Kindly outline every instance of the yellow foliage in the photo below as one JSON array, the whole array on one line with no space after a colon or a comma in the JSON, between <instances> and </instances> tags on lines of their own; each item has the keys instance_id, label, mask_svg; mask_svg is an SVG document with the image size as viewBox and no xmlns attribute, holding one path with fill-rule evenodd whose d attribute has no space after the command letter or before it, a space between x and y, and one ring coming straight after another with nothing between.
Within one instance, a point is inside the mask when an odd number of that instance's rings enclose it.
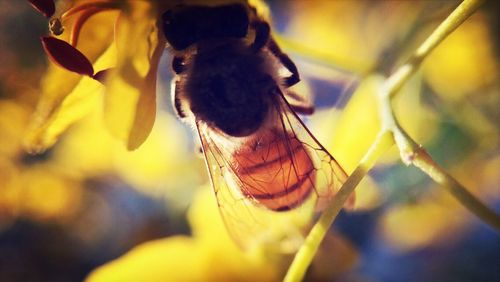
<instances>
[{"instance_id":1,"label":"yellow foliage","mask_svg":"<svg viewBox=\"0 0 500 282\"><path fill-rule=\"evenodd\" d=\"M266 253L256 249L246 253L241 250L228 235L221 218L212 192L209 187L205 186L198 193L188 213L188 217L192 230L193 236L176 236L143 244L135 248L120 258L97 269L89 275L86 282L115 281L277 281L281 279L289 261L289 257ZM354 248L338 234L333 234L325 239L324 248L313 264L311 277L315 279L323 279L339 275L352 268L357 260L357 254Z\"/></svg>"},{"instance_id":2,"label":"yellow foliage","mask_svg":"<svg viewBox=\"0 0 500 282\"><path fill-rule=\"evenodd\" d=\"M464 98L469 95L480 94L483 87L490 85L498 81L498 62L494 53L494 45L487 24L486 19L484 15L475 15L469 20L465 22L441 44L432 52L423 65L423 69L425 78L436 93L447 100L456 101Z\"/></svg>"},{"instance_id":3,"label":"yellow foliage","mask_svg":"<svg viewBox=\"0 0 500 282\"><path fill-rule=\"evenodd\" d=\"M164 48L164 39L160 34L156 25L156 3L151 1L130 1L125 2L114 31L113 24L117 18L115 12L98 15L87 22L79 37L78 49L88 57L91 62L101 55L107 47L107 52L95 63L94 68L96 72L114 67L114 71L109 71L105 96L105 120L112 133L126 143L129 149L135 149L146 139L153 125L156 111L156 79L157 65ZM36 112L26 140L26 146L29 150L37 152L42 151L53 145L61 133L70 125L88 113L90 97L98 90L98 83L88 78L83 78L56 67L51 66L42 83L43 93L38 104ZM67 30L74 24L72 19L64 22ZM60 36L65 40L69 39L69 31ZM115 30L116 46L111 44Z\"/></svg>"},{"instance_id":4,"label":"yellow foliage","mask_svg":"<svg viewBox=\"0 0 500 282\"><path fill-rule=\"evenodd\" d=\"M363 80L349 101L336 123L329 120L324 120L324 126L335 127L335 133L332 134L323 145L329 150L348 173L352 172L372 143L380 129L380 123L377 106L377 99L374 93L377 93L384 79L379 76L371 76ZM332 132L325 129L321 132Z\"/></svg>"},{"instance_id":5,"label":"yellow foliage","mask_svg":"<svg viewBox=\"0 0 500 282\"><path fill-rule=\"evenodd\" d=\"M85 114L89 99L86 98L92 95L97 89L97 82L69 72L50 62L47 72L41 82L41 94L26 137L25 145L29 151L37 152L42 151L53 145L61 133L70 125ZM86 24L80 35L78 49L85 54L91 62L95 62L94 69L98 71L108 68L114 65L115 56L109 52L114 52L113 48L108 48L112 41L113 23L117 16L115 12L108 12L91 18ZM69 40L69 32L61 34L60 39ZM65 24L70 27L74 22L70 20Z\"/></svg>"},{"instance_id":6,"label":"yellow foliage","mask_svg":"<svg viewBox=\"0 0 500 282\"><path fill-rule=\"evenodd\" d=\"M188 138L192 138L181 126L180 122L171 115L164 112L159 112L155 124L150 135L143 145L135 151L127 152L122 148L118 148L114 161L117 172L127 181L137 187L144 187L150 190L158 189L160 187L169 187L169 189L180 187L185 190L186 186L190 187L200 183L204 180L197 172L191 150L188 145ZM175 193L173 190L168 193ZM176 195L171 195L174 199ZM200 158L199 163L203 162Z\"/></svg>"},{"instance_id":7,"label":"yellow foliage","mask_svg":"<svg viewBox=\"0 0 500 282\"><path fill-rule=\"evenodd\" d=\"M373 142L380 129L380 124L377 107L377 99L375 95L380 87L383 80L381 76L371 76L363 80L357 89L353 94L345 108L340 111L334 108L330 110L318 112L312 117L311 127L312 131L318 139L346 171L349 175L355 168L361 159ZM356 199L355 208L361 210L373 208L379 205L382 199L376 183L369 176L361 182L356 190Z\"/></svg>"},{"instance_id":8,"label":"yellow foliage","mask_svg":"<svg viewBox=\"0 0 500 282\"><path fill-rule=\"evenodd\" d=\"M417 74L404 85L392 103L395 114L401 127L416 141L421 144L431 141L435 136L439 126L440 121L435 111L430 109L422 100L422 80L421 76ZM384 163L393 163L400 158L400 154L395 150L390 153L385 155L381 161Z\"/></svg>"},{"instance_id":9,"label":"yellow foliage","mask_svg":"<svg viewBox=\"0 0 500 282\"><path fill-rule=\"evenodd\" d=\"M118 52L117 55L119 59L115 69L111 72L106 84L104 116L106 124L114 136L124 141L130 151L135 149L143 143L149 134L153 126L156 113L156 77L158 64L165 45L165 40L156 25L156 17L155 4L147 1L142 2L128 1L128 8L123 11L116 25L115 39Z\"/></svg>"},{"instance_id":10,"label":"yellow foliage","mask_svg":"<svg viewBox=\"0 0 500 282\"><path fill-rule=\"evenodd\" d=\"M43 151L53 145L61 134L71 125L85 116L98 106L100 97L104 88L98 81L84 76L60 104L55 105L49 94L41 96L37 109L32 120L24 141L26 147L28 151L37 152ZM107 69L115 64L116 56L115 46L111 45L106 51L95 63L95 67L99 69ZM45 79L46 83L57 86L60 82L66 80L65 75L53 75L51 71ZM53 93L54 90L46 93Z\"/></svg>"},{"instance_id":11,"label":"yellow foliage","mask_svg":"<svg viewBox=\"0 0 500 282\"><path fill-rule=\"evenodd\" d=\"M56 173L46 166L43 165L35 166L29 169L20 170L9 162L4 160L0 160L0 189L3 191L0 194L0 209L4 210L10 217L24 216L41 221L68 218L76 211L80 203L81 190L78 183Z\"/></svg>"},{"instance_id":12,"label":"yellow foliage","mask_svg":"<svg viewBox=\"0 0 500 282\"><path fill-rule=\"evenodd\" d=\"M356 211L364 211L373 209L379 207L383 203L384 197L380 188L374 180L369 176L365 176L358 185L355 191L356 195L356 199L354 209Z\"/></svg>"},{"instance_id":13,"label":"yellow foliage","mask_svg":"<svg viewBox=\"0 0 500 282\"><path fill-rule=\"evenodd\" d=\"M12 101L4 100L0 102L0 156L10 157L14 157L22 151L21 142L20 143L21 137L24 131L29 118L28 109Z\"/></svg>"},{"instance_id":14,"label":"yellow foliage","mask_svg":"<svg viewBox=\"0 0 500 282\"><path fill-rule=\"evenodd\" d=\"M46 219L46 218L69 217L77 210L80 203L81 189L78 182L66 178L43 167L35 167L32 169L21 172L22 183L21 184L23 188L19 189L16 186L17 198L22 209L33 218Z\"/></svg>"},{"instance_id":15,"label":"yellow foliage","mask_svg":"<svg viewBox=\"0 0 500 282\"><path fill-rule=\"evenodd\" d=\"M106 87L91 78L82 78L50 65L42 84L42 94L25 142L30 151L43 151L56 143L61 134L70 129L47 160L33 164L23 164L20 137L26 125L28 110L12 101L0 101L0 229L12 218L25 216L40 221L71 218L83 202L82 181L103 176L116 176L137 190L156 197L168 194L167 198L175 200L169 205L186 205L195 187L204 180L202 160L194 160L189 151L187 134L173 116L163 112L156 113L156 78L158 63L165 43L161 32L156 25L157 14L155 1L124 1L114 37L112 28L118 12L99 14L86 24L77 47L91 60L96 71L115 66L107 78ZM289 261L289 257L269 253L258 247L247 253L242 252L229 236L220 216L216 201L209 187L202 187L189 210L188 217L193 236L176 236L139 245L123 256L97 269L88 277L88 281L274 281L281 279ZM410 3L397 2L385 3L346 1L323 1L314 4L299 1L290 4L295 13L286 32L345 68L364 74L376 65L382 54L417 17L419 8L409 9ZM498 67L485 17L477 16L462 26L427 58L423 71L406 84L393 102L395 113L403 128L420 143L433 142L441 117L423 103L420 95L423 78L439 96L447 101L457 102L478 93L486 95L495 91L482 93L480 89L498 82ZM383 82L383 77L369 74L363 80L345 108L321 111L311 118L313 132L348 173L352 172L374 140L381 127L376 94ZM439 192L425 194L416 204L394 204L384 213L379 224L380 235L397 251L409 251L443 242L467 229L471 218L453 199ZM498 143L498 130L488 116L472 106L458 109L479 144L471 157L451 167L451 172L475 193L488 200L498 199L498 190L500 162L499 157L484 157L487 149L495 149ZM319 279L351 269L358 259L355 248L337 234L325 238L325 250L318 253L310 274ZM374 179L368 175L357 188L356 210L376 209L385 198ZM391 165L398 161L398 152L393 151L381 163ZM317 67L314 78L329 79L330 71ZM93 232L106 232L98 228L89 228L78 236L90 238ZM309 221L298 209L294 209L296 222ZM309 95L310 89L306 83L297 85L297 91ZM105 222L113 222L112 212L100 212ZM259 10L267 17L269 10L258 0ZM276 216L263 219L272 222L286 213L280 213ZM265 217L272 212L267 211L256 215ZM280 221L268 231L273 234ZM200 0L186 0L195 3L207 2ZM171 5L170 1L160 1L166 6ZM69 39L67 32L60 38ZM87 229L82 223L77 228ZM99 205L108 205L101 199Z\"/></svg>"},{"instance_id":16,"label":"yellow foliage","mask_svg":"<svg viewBox=\"0 0 500 282\"><path fill-rule=\"evenodd\" d=\"M200 192L193 203L189 213L189 218L193 231L193 237L178 236L146 243L137 247L122 257L97 269L87 278L86 282L113 281L248 281L274 281L278 280L285 266L279 258L266 256L262 253L253 253L247 254L241 251L228 236L221 219L212 192L205 186Z\"/></svg>"},{"instance_id":17,"label":"yellow foliage","mask_svg":"<svg viewBox=\"0 0 500 282\"><path fill-rule=\"evenodd\" d=\"M54 150L54 162L58 168L77 177L96 177L110 173L115 173L135 188L143 192L154 196L165 195L168 190L168 196L180 202L186 193L191 193L193 189L186 189L203 182L202 176L194 174L196 162L201 160L193 159L191 149L188 145L188 138L191 138L174 117L164 112L159 113L154 127L150 136L140 148L134 151L129 151L121 145L119 141L112 137L106 129L102 122L102 118L98 103L92 113L73 127Z\"/></svg>"},{"instance_id":18,"label":"yellow foliage","mask_svg":"<svg viewBox=\"0 0 500 282\"><path fill-rule=\"evenodd\" d=\"M395 250L401 252L406 252L431 245L446 242L450 243L451 239L460 240L459 234L465 234L463 232L471 218L471 214L464 210L449 194L439 191L433 195L430 195L416 203L405 204L392 207L390 210L383 214L380 224L380 232L384 239ZM439 189L439 187L434 186L433 189Z\"/></svg>"},{"instance_id":19,"label":"yellow foliage","mask_svg":"<svg viewBox=\"0 0 500 282\"><path fill-rule=\"evenodd\" d=\"M317 1L313 4L307 1L295 1L291 3L292 12L294 16L289 24L285 33L289 37L298 39L303 46L309 47L316 52L327 54L331 61L335 61L337 66L357 73L363 74L372 69L378 61L381 52L386 48L388 43L396 39L399 34L406 31L418 15L421 6L417 3L396 1L391 2L357 1Z\"/></svg>"},{"instance_id":20,"label":"yellow foliage","mask_svg":"<svg viewBox=\"0 0 500 282\"><path fill-rule=\"evenodd\" d=\"M71 173L79 177L96 177L107 173L113 171L113 163L114 157L113 153L120 144L105 130L99 108L102 104L101 100L97 100L95 109L85 118L72 127L58 145L54 149L54 162L63 170Z\"/></svg>"}]
</instances>

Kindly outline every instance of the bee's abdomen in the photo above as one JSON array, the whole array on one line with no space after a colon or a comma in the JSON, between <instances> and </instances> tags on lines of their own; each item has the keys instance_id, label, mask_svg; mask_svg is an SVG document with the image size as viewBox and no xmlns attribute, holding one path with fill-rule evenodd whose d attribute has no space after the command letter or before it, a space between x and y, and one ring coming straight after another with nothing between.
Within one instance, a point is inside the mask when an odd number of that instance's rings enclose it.
<instances>
[{"instance_id":1,"label":"bee's abdomen","mask_svg":"<svg viewBox=\"0 0 500 282\"><path fill-rule=\"evenodd\" d=\"M249 150L245 150L235 155L234 160L237 162L235 166L237 174L241 183L242 193L246 196L252 198L271 210L280 211L285 211L293 208L303 203L314 189L316 173L313 163L307 151L304 146L298 139L280 135L274 135L273 138L268 138Z\"/></svg>"}]
</instances>

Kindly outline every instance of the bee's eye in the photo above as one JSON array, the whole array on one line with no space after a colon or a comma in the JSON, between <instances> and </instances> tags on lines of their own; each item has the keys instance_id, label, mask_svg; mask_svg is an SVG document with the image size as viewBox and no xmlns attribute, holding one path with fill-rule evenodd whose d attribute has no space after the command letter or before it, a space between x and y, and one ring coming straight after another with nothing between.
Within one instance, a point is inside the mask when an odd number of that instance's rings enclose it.
<instances>
[{"instance_id":1,"label":"bee's eye","mask_svg":"<svg viewBox=\"0 0 500 282\"><path fill-rule=\"evenodd\" d=\"M172 22L173 15L171 10L169 10L165 12L162 16L163 24L166 25L170 25Z\"/></svg>"},{"instance_id":2,"label":"bee's eye","mask_svg":"<svg viewBox=\"0 0 500 282\"><path fill-rule=\"evenodd\" d=\"M221 6L212 7L204 6L178 6L171 10L166 11L162 16L163 29L166 39L175 50L182 50L202 40L217 38L241 38L246 36L249 23L248 15L245 7L241 3Z\"/></svg>"},{"instance_id":3,"label":"bee's eye","mask_svg":"<svg viewBox=\"0 0 500 282\"><path fill-rule=\"evenodd\" d=\"M188 17L183 13L178 11L170 10L162 14L163 31L167 40L172 47L177 50L181 50L187 48L196 41L194 31L193 20Z\"/></svg>"}]
</instances>

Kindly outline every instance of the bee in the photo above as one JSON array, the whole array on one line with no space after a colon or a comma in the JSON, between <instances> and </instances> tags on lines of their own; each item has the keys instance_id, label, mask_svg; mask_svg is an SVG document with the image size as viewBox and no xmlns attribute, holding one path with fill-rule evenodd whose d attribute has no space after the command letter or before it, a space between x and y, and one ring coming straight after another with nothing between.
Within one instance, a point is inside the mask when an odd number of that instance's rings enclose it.
<instances>
[{"instance_id":1,"label":"bee","mask_svg":"<svg viewBox=\"0 0 500 282\"><path fill-rule=\"evenodd\" d=\"M278 241L281 249L293 250L301 242L313 215L329 202L346 178L346 173L333 157L316 139L297 115L311 115L315 108L307 99L289 89L301 80L295 63L279 47L271 35L270 25L258 15L255 8L243 3L234 3L216 6L179 5L162 14L162 27L167 41L173 52L172 69L175 74L172 84L173 107L179 118L193 125L198 134L221 215L232 237L244 247ZM285 68L291 75L285 76L279 71Z\"/></svg>"}]
</instances>

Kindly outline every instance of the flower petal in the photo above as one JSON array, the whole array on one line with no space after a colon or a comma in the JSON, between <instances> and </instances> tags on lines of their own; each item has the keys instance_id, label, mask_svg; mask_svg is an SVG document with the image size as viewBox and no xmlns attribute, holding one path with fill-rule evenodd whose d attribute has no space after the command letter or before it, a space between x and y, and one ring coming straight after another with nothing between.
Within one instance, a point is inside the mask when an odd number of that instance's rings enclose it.
<instances>
[{"instance_id":1,"label":"flower petal","mask_svg":"<svg viewBox=\"0 0 500 282\"><path fill-rule=\"evenodd\" d=\"M72 72L78 73L83 75L92 76L94 72L92 64L85 56L85 55L65 41L52 37L42 37L41 39L43 47L51 60L60 66Z\"/></svg>"},{"instance_id":2,"label":"flower petal","mask_svg":"<svg viewBox=\"0 0 500 282\"><path fill-rule=\"evenodd\" d=\"M194 281L201 281L206 278L202 267L208 259L206 254L199 248L197 242L186 236L174 236L167 239L153 241L142 244L134 248L124 255L94 270L85 281L90 282L119 281L183 281L187 280Z\"/></svg>"},{"instance_id":3,"label":"flower petal","mask_svg":"<svg viewBox=\"0 0 500 282\"><path fill-rule=\"evenodd\" d=\"M38 153L43 151L54 144L57 140L58 136L68 128L72 124L84 116L94 108L95 108L99 101L99 94L104 87L97 81L88 77L84 77L68 95L61 98L56 95L52 95L54 90L53 88L46 88L37 106L37 108L24 140L24 144L27 150L33 153ZM116 48L112 44L108 49L96 62L96 67L105 68L113 65L116 57ZM67 79L59 73L55 73L60 75L54 78Z\"/></svg>"},{"instance_id":4,"label":"flower petal","mask_svg":"<svg viewBox=\"0 0 500 282\"><path fill-rule=\"evenodd\" d=\"M60 134L66 130L69 126L87 114L92 109L96 107L98 95L103 86L98 82L89 78L83 78L71 93L67 96L59 107L45 117L39 114L43 111L43 104L39 104L35 117L25 138L25 146L27 150L32 153L40 153L54 144L57 140Z\"/></svg>"},{"instance_id":5,"label":"flower petal","mask_svg":"<svg viewBox=\"0 0 500 282\"><path fill-rule=\"evenodd\" d=\"M148 242L137 246L122 256L111 262L99 267L90 274L85 281L89 282L112 281L278 281L285 265L282 257L267 255L263 252L250 252L246 253L240 250L228 236L217 208L213 201L213 193L206 185L203 189L197 189L198 193L190 208L190 217L197 216L197 221L208 228L195 233L192 237L184 236L175 236L165 239ZM193 229L197 228L192 224Z\"/></svg>"},{"instance_id":6,"label":"flower petal","mask_svg":"<svg viewBox=\"0 0 500 282\"><path fill-rule=\"evenodd\" d=\"M336 124L335 133L324 144L327 149L331 152L349 175L353 171L363 156L375 139L381 127L377 109L373 106L377 104L375 93L379 90L383 81L383 77L377 75L373 75L366 78L362 81L346 106Z\"/></svg>"},{"instance_id":7,"label":"flower petal","mask_svg":"<svg viewBox=\"0 0 500 282\"><path fill-rule=\"evenodd\" d=\"M55 10L55 5L53 0L28 0L32 6L46 17L49 18L54 14Z\"/></svg>"},{"instance_id":8,"label":"flower petal","mask_svg":"<svg viewBox=\"0 0 500 282\"><path fill-rule=\"evenodd\" d=\"M66 70L57 66L49 60L48 70L41 81L41 92L37 107L32 119L29 129L25 137L24 144L27 150L34 152L42 151L51 146L66 127L76 120L76 115L72 120L64 118L65 114L61 113L61 108L66 108L71 109L67 103L66 98L81 92L85 87L75 90L75 88L82 79L81 75ZM94 63L95 67L100 70L116 66L116 46L110 46L113 40L114 25L118 12L106 12L93 16L86 24L80 35L80 39L78 45L78 49L85 53L90 61ZM52 124L57 123L61 119L66 119L67 125L60 125L59 130L51 130ZM62 34L59 38L69 41L70 33L68 32ZM69 20L67 27L71 27L71 20ZM83 93L81 98L91 98L85 96ZM82 92L88 94L88 90ZM99 84L92 80L95 85Z\"/></svg>"},{"instance_id":9,"label":"flower petal","mask_svg":"<svg viewBox=\"0 0 500 282\"><path fill-rule=\"evenodd\" d=\"M154 2L131 1L127 4L131 6L123 12L117 22L115 39L118 51L118 60L116 68L108 75L106 87L104 119L109 129L114 136L125 141L129 150L135 149L141 145L150 133L155 119L156 111L156 79L158 63L165 46L164 40L160 33L156 24L156 11Z\"/></svg>"},{"instance_id":10,"label":"flower petal","mask_svg":"<svg viewBox=\"0 0 500 282\"><path fill-rule=\"evenodd\" d=\"M316 136L341 165L348 174L352 173L361 159L375 139L380 129L380 122L377 110L373 105L377 105L376 94L383 82L383 77L379 75L373 75L365 78L360 84L341 113L336 108L323 112L318 112L315 117L318 121L316 122L313 130ZM350 209L357 207L375 206L378 204L376 199L371 203L364 195L360 204L355 204L356 193L353 193L346 203L345 208ZM357 190L371 189L374 185L367 187L370 183L364 180L360 185ZM335 129L331 126L335 123Z\"/></svg>"}]
</instances>

